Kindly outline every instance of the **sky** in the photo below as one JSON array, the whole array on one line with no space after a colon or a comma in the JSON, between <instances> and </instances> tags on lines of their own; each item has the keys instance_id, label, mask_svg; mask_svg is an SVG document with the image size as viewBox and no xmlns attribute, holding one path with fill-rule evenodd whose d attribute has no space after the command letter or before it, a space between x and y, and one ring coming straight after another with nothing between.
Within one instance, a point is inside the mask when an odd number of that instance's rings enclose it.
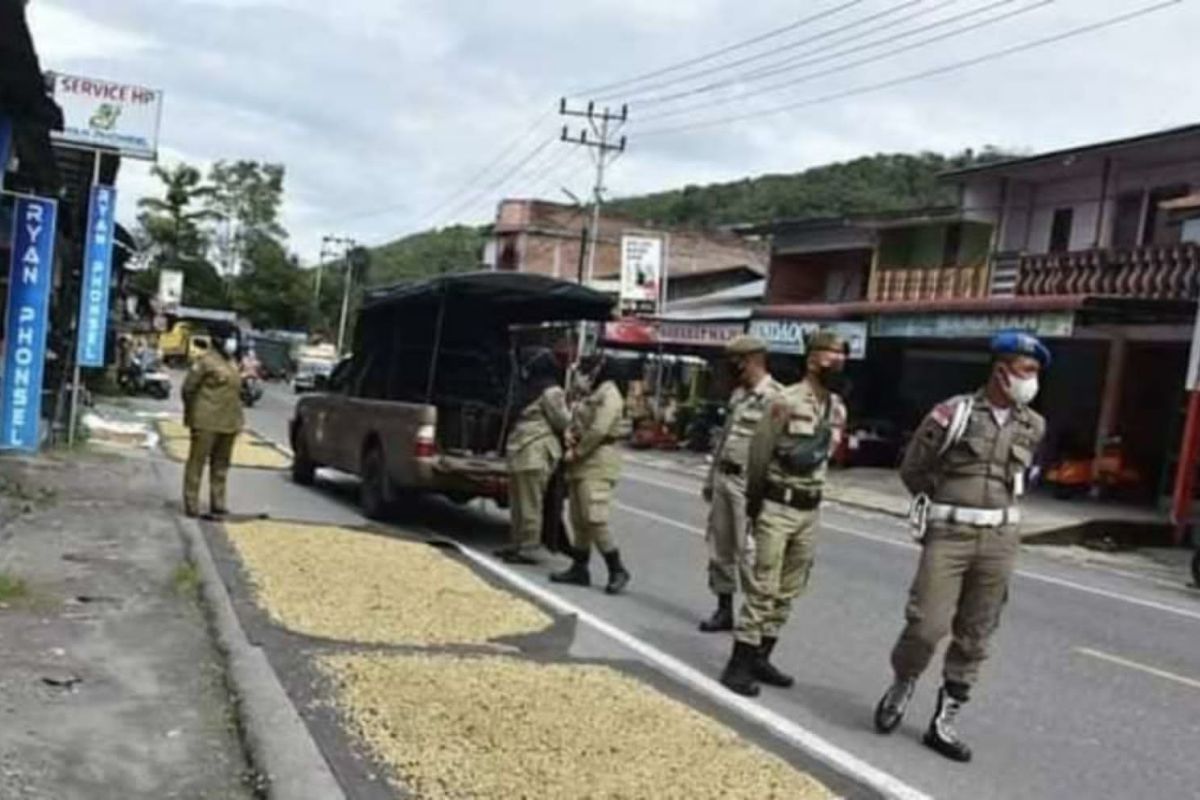
<instances>
[{"instance_id":1,"label":"sky","mask_svg":"<svg viewBox=\"0 0 1200 800\"><path fill-rule=\"evenodd\" d=\"M586 198L595 176L588 150L556 140L565 120L575 135L584 119L559 117L559 97L568 96L572 108L628 105L627 148L608 170L607 196L621 196L806 168L881 152L954 151L991 145L1030 153L1200 122L1200 52L1193 43L1200 26L1200 0L1182 0L1125 23L961 69L870 90L877 86L1164 3L1160 0L577 0L569 2L479 0L30 0L27 13L43 68L162 89L165 98L159 144L159 163L249 159L280 162L287 167L284 218L290 245L307 264L316 261L325 234L376 245L428 227L490 221L501 197ZM133 224L138 196L157 193L149 162L124 160L118 184L119 220Z\"/></svg>"}]
</instances>

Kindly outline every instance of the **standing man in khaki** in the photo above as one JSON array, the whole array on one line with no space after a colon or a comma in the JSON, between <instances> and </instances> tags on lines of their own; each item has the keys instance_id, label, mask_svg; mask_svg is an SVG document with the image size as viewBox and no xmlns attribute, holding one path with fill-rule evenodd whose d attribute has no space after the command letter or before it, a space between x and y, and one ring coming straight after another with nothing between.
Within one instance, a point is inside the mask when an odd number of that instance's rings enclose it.
<instances>
[{"instance_id":1,"label":"standing man in khaki","mask_svg":"<svg viewBox=\"0 0 1200 800\"><path fill-rule=\"evenodd\" d=\"M924 744L950 759L967 762L972 750L959 738L954 723L987 656L989 639L998 625L1019 548L1019 498L1023 492L1025 477L1046 428L1043 418L1029 407L1038 390L1038 375L1051 361L1049 350L1033 336L1022 333L1002 333L991 340L992 368L987 384L973 395L954 397L935 407L918 428L901 464L901 478L917 499L915 508L921 509L923 550L906 609L907 623L890 656L895 680L878 704L874 722L881 733L890 733L898 726L912 696L917 679L927 667L940 641L950 632L953 638L944 658L943 681L934 715L924 737Z\"/></svg>"},{"instance_id":2,"label":"standing man in khaki","mask_svg":"<svg viewBox=\"0 0 1200 800\"><path fill-rule=\"evenodd\" d=\"M724 350L738 382L726 410L726 421L703 491L704 499L711 504L705 533L709 551L708 574L709 587L717 597L718 605L711 617L698 625L703 633L733 630L734 618L732 603L737 584L737 572L747 532L745 505L745 483L751 439L770 402L784 388L767 372L767 344L759 338L743 335L729 342Z\"/></svg>"},{"instance_id":3,"label":"standing man in khaki","mask_svg":"<svg viewBox=\"0 0 1200 800\"><path fill-rule=\"evenodd\" d=\"M517 404L520 414L507 440L506 454L510 480L510 543L496 554L505 562L520 564L537 564L542 535L544 502L548 484L563 455L562 439L570 419L564 391L558 384L556 363L552 352L544 347L527 354L520 370L523 394Z\"/></svg>"},{"instance_id":4,"label":"standing man in khaki","mask_svg":"<svg viewBox=\"0 0 1200 800\"><path fill-rule=\"evenodd\" d=\"M791 687L795 680L775 667L769 660L794 601L806 588L814 557L817 517L829 458L839 441L846 419L845 406L839 394L846 353L845 341L831 331L817 331L807 338L806 378L779 393L758 425L750 444L746 488L746 511L752 525L751 538L742 559L743 606L735 627L733 652L720 680L728 689L748 697L759 694L759 682L783 688Z\"/></svg>"},{"instance_id":5,"label":"standing man in khaki","mask_svg":"<svg viewBox=\"0 0 1200 800\"><path fill-rule=\"evenodd\" d=\"M624 566L609 529L610 505L620 470L620 457L615 448L625 404L616 382L616 367L602 352L581 359L578 380L580 389L586 396L576 406L567 434L566 473L569 489L569 512L574 538L573 563L567 570L550 575L553 582L590 586L589 560L593 543L601 553L608 567L607 594L619 594L625 587L632 576Z\"/></svg>"},{"instance_id":6,"label":"standing man in khaki","mask_svg":"<svg viewBox=\"0 0 1200 800\"><path fill-rule=\"evenodd\" d=\"M227 514L226 490L227 478L235 440L243 425L243 412L240 394L241 376L238 361L238 338L232 330L218 342L219 351L209 351L194 362L185 380L181 390L184 406L184 422L191 432L189 453L184 475L184 509L189 518L199 516L199 492L205 464L209 463L210 505L211 516L218 517Z\"/></svg>"}]
</instances>

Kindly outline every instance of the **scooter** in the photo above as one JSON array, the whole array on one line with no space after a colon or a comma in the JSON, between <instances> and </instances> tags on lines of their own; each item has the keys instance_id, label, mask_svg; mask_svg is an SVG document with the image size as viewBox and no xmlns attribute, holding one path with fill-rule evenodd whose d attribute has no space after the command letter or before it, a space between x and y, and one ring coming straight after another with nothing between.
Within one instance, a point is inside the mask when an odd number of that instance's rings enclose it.
<instances>
[{"instance_id":1,"label":"scooter","mask_svg":"<svg viewBox=\"0 0 1200 800\"><path fill-rule=\"evenodd\" d=\"M1050 486L1057 497L1064 499L1087 492L1094 487L1103 495L1139 486L1142 481L1140 472L1128 462L1119 436L1111 436L1104 442L1099 455L1093 458L1065 458L1050 467L1045 474L1045 483Z\"/></svg>"},{"instance_id":2,"label":"scooter","mask_svg":"<svg viewBox=\"0 0 1200 800\"><path fill-rule=\"evenodd\" d=\"M247 407L251 407L263 397L263 389L260 380L254 376L243 376L240 394L243 405Z\"/></svg>"},{"instance_id":3,"label":"scooter","mask_svg":"<svg viewBox=\"0 0 1200 800\"><path fill-rule=\"evenodd\" d=\"M170 396L171 388L171 381L170 376L156 365L147 367L135 362L121 372L118 378L118 384L123 391L131 395L147 395L164 401Z\"/></svg>"}]
</instances>

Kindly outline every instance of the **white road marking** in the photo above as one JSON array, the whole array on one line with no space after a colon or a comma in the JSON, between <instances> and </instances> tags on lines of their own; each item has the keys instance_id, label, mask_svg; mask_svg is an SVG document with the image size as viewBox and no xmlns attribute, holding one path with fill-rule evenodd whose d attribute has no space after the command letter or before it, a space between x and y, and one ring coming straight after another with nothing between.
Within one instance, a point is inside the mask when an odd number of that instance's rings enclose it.
<instances>
[{"instance_id":1,"label":"white road marking","mask_svg":"<svg viewBox=\"0 0 1200 800\"><path fill-rule=\"evenodd\" d=\"M562 613L569 614L636 653L663 673L685 684L714 701L765 727L784 740L831 766L840 772L864 783L888 797L900 800L930 800L930 796L875 767L783 716L753 701L731 693L715 680L678 659L580 607L473 549L459 544L461 552L474 562Z\"/></svg>"},{"instance_id":2,"label":"white road marking","mask_svg":"<svg viewBox=\"0 0 1200 800\"><path fill-rule=\"evenodd\" d=\"M1200 612L1119 592L1107 590L1036 572L1018 569L1014 574L1023 578L1077 591L1171 614L1200 622ZM920 550L920 545L908 540L868 533L857 529L822 521L819 527L859 538L907 550ZM702 528L685 524L661 515L619 502L614 502L618 509L701 536L706 534Z\"/></svg>"},{"instance_id":3,"label":"white road marking","mask_svg":"<svg viewBox=\"0 0 1200 800\"><path fill-rule=\"evenodd\" d=\"M1117 656L1088 648L1075 648L1075 652L1165 679L1196 689L1200 689L1200 680L1191 678L1143 664Z\"/></svg>"}]
</instances>

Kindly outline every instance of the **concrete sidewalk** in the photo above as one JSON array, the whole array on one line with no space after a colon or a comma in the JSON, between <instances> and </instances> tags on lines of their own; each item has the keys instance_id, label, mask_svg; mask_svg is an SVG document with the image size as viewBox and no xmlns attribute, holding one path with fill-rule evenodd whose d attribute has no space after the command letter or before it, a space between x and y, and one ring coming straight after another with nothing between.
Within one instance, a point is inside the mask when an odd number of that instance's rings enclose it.
<instances>
[{"instance_id":1,"label":"concrete sidewalk","mask_svg":"<svg viewBox=\"0 0 1200 800\"><path fill-rule=\"evenodd\" d=\"M0 456L0 641L0 797L96 800L139 797L199 797L238 800L255 797L255 781L241 747L221 659L212 644L197 594L197 575L186 558L175 515L164 508L155 462L142 450L130 447L121 458L85 449L32 457Z\"/></svg>"}]
</instances>

